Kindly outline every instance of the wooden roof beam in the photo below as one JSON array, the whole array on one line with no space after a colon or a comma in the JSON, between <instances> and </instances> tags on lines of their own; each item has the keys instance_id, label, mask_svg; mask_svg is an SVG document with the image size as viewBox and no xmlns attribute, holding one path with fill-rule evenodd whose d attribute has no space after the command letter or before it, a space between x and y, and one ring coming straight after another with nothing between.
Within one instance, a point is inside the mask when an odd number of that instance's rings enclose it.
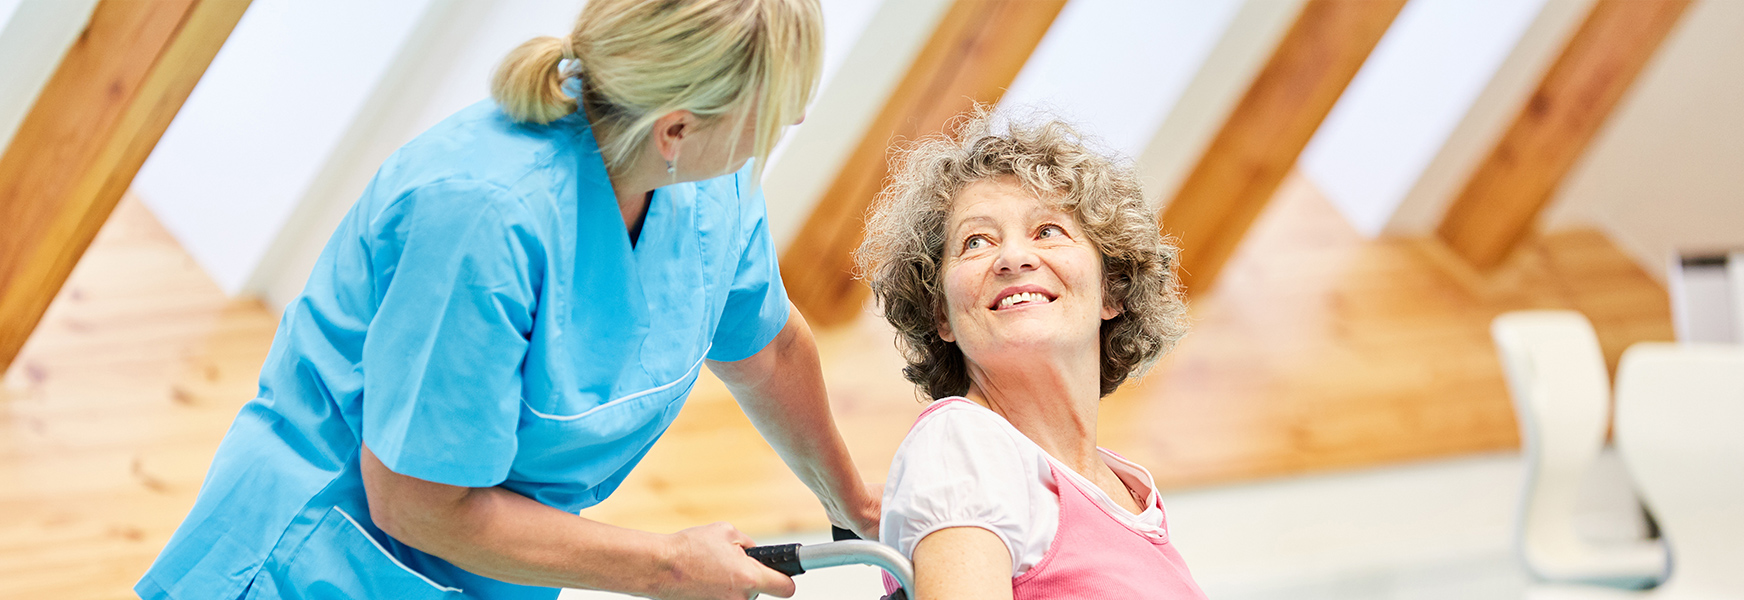
<instances>
[{"instance_id":1,"label":"wooden roof beam","mask_svg":"<svg viewBox=\"0 0 1744 600\"><path fill-rule=\"evenodd\" d=\"M0 237L0 371L9 365L179 109L248 6L250 0L103 0L95 9L87 27L62 60L0 158L0 221L6 229Z\"/></svg>"},{"instance_id":2,"label":"wooden roof beam","mask_svg":"<svg viewBox=\"0 0 1744 600\"><path fill-rule=\"evenodd\" d=\"M1689 5L1690 0L1599 0L1484 160L1479 164L1442 218L1435 234L1453 253L1481 271L1498 266L1530 232L1546 204L1634 80Z\"/></svg>"},{"instance_id":3,"label":"wooden roof beam","mask_svg":"<svg viewBox=\"0 0 1744 600\"><path fill-rule=\"evenodd\" d=\"M996 103L1023 66L1065 4L1065 0L955 0L836 177L781 257L781 273L792 301L814 325L830 326L847 322L859 314L868 293L864 285L854 279L852 253L861 242L864 216L889 175L889 152L892 144L941 132L949 120L970 109L976 103Z\"/></svg>"},{"instance_id":4,"label":"wooden roof beam","mask_svg":"<svg viewBox=\"0 0 1744 600\"><path fill-rule=\"evenodd\" d=\"M1208 289L1256 217L1267 204L1327 114L1404 5L1404 0L1309 0L1172 199L1165 205L1160 220L1164 231L1175 237L1181 248L1181 278L1186 291L1192 295Z\"/></svg>"}]
</instances>

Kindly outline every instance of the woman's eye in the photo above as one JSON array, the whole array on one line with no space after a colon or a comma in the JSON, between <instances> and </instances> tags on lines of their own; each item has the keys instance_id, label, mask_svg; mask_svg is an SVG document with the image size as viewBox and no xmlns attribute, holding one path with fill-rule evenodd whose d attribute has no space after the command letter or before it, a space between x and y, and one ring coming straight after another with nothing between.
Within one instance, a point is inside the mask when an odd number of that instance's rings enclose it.
<instances>
[{"instance_id":1,"label":"woman's eye","mask_svg":"<svg viewBox=\"0 0 1744 600\"><path fill-rule=\"evenodd\" d=\"M1038 233L1038 237L1045 238L1065 235L1064 229L1056 225L1048 225L1041 228Z\"/></svg>"},{"instance_id":2,"label":"woman's eye","mask_svg":"<svg viewBox=\"0 0 1744 600\"><path fill-rule=\"evenodd\" d=\"M966 250L973 250L985 247L989 242L983 237L978 235L970 237L966 240L964 246Z\"/></svg>"}]
</instances>

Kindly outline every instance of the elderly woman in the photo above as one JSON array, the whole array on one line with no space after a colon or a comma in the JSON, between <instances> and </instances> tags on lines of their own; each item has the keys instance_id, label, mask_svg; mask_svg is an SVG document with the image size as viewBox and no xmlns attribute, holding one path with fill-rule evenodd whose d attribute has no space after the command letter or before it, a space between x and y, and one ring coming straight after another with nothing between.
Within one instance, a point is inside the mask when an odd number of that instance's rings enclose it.
<instances>
[{"instance_id":1,"label":"elderly woman","mask_svg":"<svg viewBox=\"0 0 1744 600\"><path fill-rule=\"evenodd\" d=\"M918 598L1203 598L1179 554L1169 543L1166 520L1152 477L1143 467L1096 445L1099 401L1152 364L1184 334L1184 308L1173 271L1177 250L1162 237L1131 170L1089 150L1069 126L1053 121L994 134L984 114L969 121L955 137L924 141L905 152L900 170L871 217L857 259L907 355L906 376L934 400L918 419L896 454L884 492L880 538L914 560Z\"/></svg>"}]
</instances>

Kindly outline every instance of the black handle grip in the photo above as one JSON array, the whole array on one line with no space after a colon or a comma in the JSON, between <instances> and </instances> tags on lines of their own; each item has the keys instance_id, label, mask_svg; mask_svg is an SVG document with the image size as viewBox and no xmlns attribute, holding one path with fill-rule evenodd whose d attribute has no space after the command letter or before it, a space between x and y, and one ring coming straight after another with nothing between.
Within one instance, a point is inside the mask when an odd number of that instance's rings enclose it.
<instances>
[{"instance_id":1,"label":"black handle grip","mask_svg":"<svg viewBox=\"0 0 1744 600\"><path fill-rule=\"evenodd\" d=\"M796 551L802 544L789 544L751 547L745 549L746 554L768 567L791 577L804 573L805 569L801 565Z\"/></svg>"}]
</instances>

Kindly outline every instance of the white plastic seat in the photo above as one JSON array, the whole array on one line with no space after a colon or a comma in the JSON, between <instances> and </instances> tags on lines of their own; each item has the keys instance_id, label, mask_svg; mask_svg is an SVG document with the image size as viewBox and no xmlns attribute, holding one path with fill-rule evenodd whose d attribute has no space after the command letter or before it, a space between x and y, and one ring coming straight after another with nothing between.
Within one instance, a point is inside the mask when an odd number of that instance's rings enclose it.
<instances>
[{"instance_id":1,"label":"white plastic seat","mask_svg":"<svg viewBox=\"0 0 1744 600\"><path fill-rule=\"evenodd\" d=\"M1518 548L1529 571L1544 581L1638 586L1654 582L1665 574L1667 559L1663 545L1653 542L1599 545L1581 536L1576 526L1576 507L1583 479L1600 456L1611 414L1609 379L1597 337L1586 318L1574 311L1522 311L1503 314L1492 323L1492 335L1497 345L1515 407L1522 440L1526 474L1519 524Z\"/></svg>"},{"instance_id":2,"label":"white plastic seat","mask_svg":"<svg viewBox=\"0 0 1744 600\"><path fill-rule=\"evenodd\" d=\"M1618 376L1615 433L1620 453L1644 500L1653 511L1673 554L1671 573L1662 585L1650 591L1629 593L1612 589L1576 586L1540 586L1527 590L1527 600L1744 600L1744 345L1643 343L1633 346L1623 357Z\"/></svg>"},{"instance_id":3,"label":"white plastic seat","mask_svg":"<svg viewBox=\"0 0 1744 600\"><path fill-rule=\"evenodd\" d=\"M1619 450L1646 504L1652 510L1673 553L1673 567L1668 579L1651 595L1666 598L1744 598L1744 345L1643 343L1626 351L1618 374L1615 434Z\"/></svg>"}]
</instances>

